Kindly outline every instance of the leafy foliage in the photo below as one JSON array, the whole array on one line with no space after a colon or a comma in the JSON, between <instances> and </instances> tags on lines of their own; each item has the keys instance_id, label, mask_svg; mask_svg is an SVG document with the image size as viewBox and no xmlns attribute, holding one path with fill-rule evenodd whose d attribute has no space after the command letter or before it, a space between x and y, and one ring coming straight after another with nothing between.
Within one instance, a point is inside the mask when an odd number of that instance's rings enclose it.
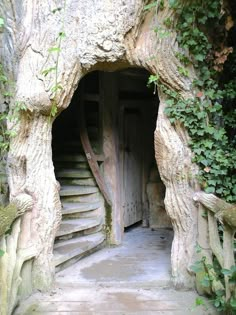
<instances>
[{"instance_id":1,"label":"leafy foliage","mask_svg":"<svg viewBox=\"0 0 236 315\"><path fill-rule=\"evenodd\" d=\"M4 26L4 20L1 16L0 19L0 28Z\"/></svg>"},{"instance_id":2,"label":"leafy foliage","mask_svg":"<svg viewBox=\"0 0 236 315\"><path fill-rule=\"evenodd\" d=\"M149 10L157 6L157 2L155 2L157 1L153 2L149 4L144 6L144 11L147 10Z\"/></svg>"},{"instance_id":3,"label":"leafy foliage","mask_svg":"<svg viewBox=\"0 0 236 315\"><path fill-rule=\"evenodd\" d=\"M27 109L24 103L16 101L12 110L9 110L7 102L2 103L0 106L0 161L2 161L9 148L9 144L10 138L15 136L14 127L10 130L6 128L6 122L9 121L14 125L15 124L19 121L20 113L20 112L24 111L28 110ZM3 99L2 101L7 100L7 98L12 96L10 89L11 82L9 81L4 72L3 66L0 62L0 88Z\"/></svg>"},{"instance_id":4,"label":"leafy foliage","mask_svg":"<svg viewBox=\"0 0 236 315\"><path fill-rule=\"evenodd\" d=\"M229 202L236 202L236 173L235 169L236 163L236 110L235 106L236 96L236 58L235 47L228 47L227 40L228 33L224 29L232 27L233 23L227 26L225 25L229 19L222 14L222 1L218 0L208 1L197 0L191 1L170 0L169 4L178 18L178 22L174 26L177 31L177 40L183 52L176 52L176 56L182 65L177 68L181 76L189 77L188 67L191 63L195 68L197 76L192 85L193 98L185 99L178 93L168 88L152 76L151 81L158 85L168 96L166 112L172 124L181 123L187 130L191 138L189 144L194 154L193 162L199 164L199 181L203 189L208 193L213 193ZM172 23L166 23L171 27Z\"/></svg>"},{"instance_id":5,"label":"leafy foliage","mask_svg":"<svg viewBox=\"0 0 236 315\"><path fill-rule=\"evenodd\" d=\"M216 260L214 261L214 265L206 263L206 257L202 257L202 259L194 263L191 267L192 271L196 273L203 272L204 276L201 282L202 286L211 289L213 281L220 281L222 284L224 289L213 292L212 293L213 298L212 301L214 305L219 311L223 311L231 315L236 315L236 299L233 293L235 289L236 283L236 267L235 265L228 269L221 269L218 264ZM232 293L229 299L227 301L225 295L224 279L226 275L228 279L232 286ZM196 302L196 306L203 305L204 301L200 298L197 298ZM210 272L214 268L215 274L213 277L213 273Z\"/></svg>"},{"instance_id":6,"label":"leafy foliage","mask_svg":"<svg viewBox=\"0 0 236 315\"><path fill-rule=\"evenodd\" d=\"M144 6L144 11L145 11L149 10L153 8L157 8L158 5L160 8L161 9L165 8L164 7L164 0L157 0L153 2L151 2L151 3Z\"/></svg>"}]
</instances>

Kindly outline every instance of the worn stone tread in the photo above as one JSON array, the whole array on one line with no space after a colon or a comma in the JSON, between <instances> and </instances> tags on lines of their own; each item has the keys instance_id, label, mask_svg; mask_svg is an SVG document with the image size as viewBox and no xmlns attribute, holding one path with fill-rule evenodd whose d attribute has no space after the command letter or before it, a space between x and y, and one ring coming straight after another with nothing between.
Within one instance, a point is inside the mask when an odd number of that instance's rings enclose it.
<instances>
[{"instance_id":1,"label":"worn stone tread","mask_svg":"<svg viewBox=\"0 0 236 315\"><path fill-rule=\"evenodd\" d=\"M57 266L72 258L76 256L80 256L85 255L86 252L96 247L104 241L105 237L103 233L99 232L94 234L85 236L81 236L77 238L64 241L55 244L54 247L54 262L55 266Z\"/></svg>"},{"instance_id":2,"label":"worn stone tread","mask_svg":"<svg viewBox=\"0 0 236 315\"><path fill-rule=\"evenodd\" d=\"M57 157L57 154L53 160L57 162L86 162L87 160L85 155L83 154L65 154L61 155L58 155Z\"/></svg>"},{"instance_id":3,"label":"worn stone tread","mask_svg":"<svg viewBox=\"0 0 236 315\"><path fill-rule=\"evenodd\" d=\"M62 169L56 173L56 176L59 178L89 178L93 177L91 172L90 171L81 169L82 170L74 169Z\"/></svg>"},{"instance_id":4,"label":"worn stone tread","mask_svg":"<svg viewBox=\"0 0 236 315\"><path fill-rule=\"evenodd\" d=\"M93 187L97 186L95 181L94 178L84 178L80 179L74 178L62 178L60 179L60 183L63 187L63 185L67 186L68 185L74 185L89 186L93 186Z\"/></svg>"},{"instance_id":5,"label":"worn stone tread","mask_svg":"<svg viewBox=\"0 0 236 315\"><path fill-rule=\"evenodd\" d=\"M67 196L84 195L91 194L99 192L99 189L97 187L87 186L75 186L71 185L65 186L63 185L61 188L60 192L60 196Z\"/></svg>"},{"instance_id":6,"label":"worn stone tread","mask_svg":"<svg viewBox=\"0 0 236 315\"><path fill-rule=\"evenodd\" d=\"M61 161L59 162L55 162L55 167L56 171L60 171L62 169L68 169L66 168L73 169L71 168L78 170L90 170L89 164L87 162L83 162L65 161Z\"/></svg>"},{"instance_id":7,"label":"worn stone tread","mask_svg":"<svg viewBox=\"0 0 236 315\"><path fill-rule=\"evenodd\" d=\"M102 206L102 204L101 202L87 203L78 203L74 202L74 203L69 202L65 202L61 204L63 205L63 209L62 207L62 213L63 215L70 214L74 214L74 213L90 211L95 210Z\"/></svg>"},{"instance_id":8,"label":"worn stone tread","mask_svg":"<svg viewBox=\"0 0 236 315\"><path fill-rule=\"evenodd\" d=\"M102 199L100 192L95 192L95 193L79 195L69 195L61 196L62 202L69 202L74 203L72 202L81 203L92 203L101 201Z\"/></svg>"},{"instance_id":9,"label":"worn stone tread","mask_svg":"<svg viewBox=\"0 0 236 315\"><path fill-rule=\"evenodd\" d=\"M63 220L58 231L56 235L56 237L60 237L66 235L78 232L89 229L95 227L101 223L101 218L92 219L88 219L80 218L81 219Z\"/></svg>"},{"instance_id":10,"label":"worn stone tread","mask_svg":"<svg viewBox=\"0 0 236 315\"><path fill-rule=\"evenodd\" d=\"M47 297L37 294L26 303L24 307L18 309L14 315L27 315L38 314L42 315L53 314L64 315L69 314L82 315L80 314L89 315L173 315L215 315L219 314L210 304L205 298L202 298L206 304L203 306L194 307L195 301L198 296L195 292L186 291L178 292L171 289L162 290L158 287L144 291L142 288L130 289L127 281L127 288L108 288L101 286L95 285L88 288L79 286L77 288L71 287L60 289L55 294L47 295ZM21 310L25 310L24 314Z\"/></svg>"}]
</instances>

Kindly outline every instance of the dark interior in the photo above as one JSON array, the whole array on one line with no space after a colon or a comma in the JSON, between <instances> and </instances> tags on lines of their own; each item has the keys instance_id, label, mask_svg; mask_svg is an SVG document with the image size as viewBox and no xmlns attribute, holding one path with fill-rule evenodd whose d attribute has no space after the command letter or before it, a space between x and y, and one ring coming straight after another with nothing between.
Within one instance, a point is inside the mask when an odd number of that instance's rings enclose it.
<instances>
[{"instance_id":1,"label":"dark interior","mask_svg":"<svg viewBox=\"0 0 236 315\"><path fill-rule=\"evenodd\" d=\"M104 131L107 127L104 123L104 116L107 110L111 110L113 114L113 132L117 140L117 150L119 165L121 176L121 191L122 205L124 213L124 228L143 220L148 223L148 202L146 192L146 186L150 178L150 172L153 167L157 170L154 158L154 133L158 107L158 97L154 94L153 89L147 87L147 83L149 75L147 71L139 69L128 69L111 73L96 71L88 74L81 81L77 90L74 95L70 105L56 120L53 127L53 159L56 160L57 155L83 153L83 150L80 139L79 116L79 107L83 106L85 123L92 148L96 155L103 155L103 139ZM56 172L60 170L61 164L55 163ZM101 157L99 164L102 171L102 166L103 162ZM90 184L95 181L89 181Z\"/></svg>"}]
</instances>

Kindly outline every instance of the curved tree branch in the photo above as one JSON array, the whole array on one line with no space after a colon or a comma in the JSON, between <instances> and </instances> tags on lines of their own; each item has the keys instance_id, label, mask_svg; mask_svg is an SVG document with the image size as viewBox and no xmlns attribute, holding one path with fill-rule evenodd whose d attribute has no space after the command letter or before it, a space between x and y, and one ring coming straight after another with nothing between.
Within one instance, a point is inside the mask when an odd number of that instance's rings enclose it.
<instances>
[{"instance_id":1,"label":"curved tree branch","mask_svg":"<svg viewBox=\"0 0 236 315\"><path fill-rule=\"evenodd\" d=\"M207 209L215 213L215 216L221 223L226 224L231 227L231 228L236 229L236 205L234 204L230 204L212 194L208 194L203 192L198 192L194 194L193 200L199 202L204 205Z\"/></svg>"},{"instance_id":2,"label":"curved tree branch","mask_svg":"<svg viewBox=\"0 0 236 315\"><path fill-rule=\"evenodd\" d=\"M13 200L8 206L4 207L0 207L0 236L1 236L10 229L11 225L15 219L23 214L27 211L31 210L33 206L33 200L31 196L27 194L23 193L21 194L20 194L15 198Z\"/></svg>"}]
</instances>

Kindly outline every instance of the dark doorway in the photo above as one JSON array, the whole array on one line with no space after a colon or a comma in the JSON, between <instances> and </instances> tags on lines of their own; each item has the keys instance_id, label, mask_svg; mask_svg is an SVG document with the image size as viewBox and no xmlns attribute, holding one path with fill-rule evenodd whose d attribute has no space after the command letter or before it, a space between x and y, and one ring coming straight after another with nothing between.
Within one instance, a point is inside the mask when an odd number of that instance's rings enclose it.
<instances>
[{"instance_id":1,"label":"dark doorway","mask_svg":"<svg viewBox=\"0 0 236 315\"><path fill-rule=\"evenodd\" d=\"M119 135L119 149L121 176L121 195L123 211L124 227L128 227L138 222L142 222L144 226L148 226L149 216L149 209L147 192L146 190L149 179L150 170L155 163L154 152L154 133L159 101L157 96L152 89L147 89L147 83L149 75L147 71L138 69L127 69L117 73L118 79L119 101Z\"/></svg>"},{"instance_id":2,"label":"dark doorway","mask_svg":"<svg viewBox=\"0 0 236 315\"><path fill-rule=\"evenodd\" d=\"M107 237L114 243L112 239L118 239L117 234L123 233L124 229L140 222L145 226L152 225L156 219L152 222L154 216L149 212L158 210L152 206L157 204L164 209L164 190L158 172L154 156L154 132L158 109L158 98L152 89L147 89L148 72L140 69L127 69L111 73L97 71L90 73L82 79L69 107L56 119L53 129L53 157L56 175L61 185L62 217L61 227L57 234L54 253L57 270L61 269L104 245L104 241ZM103 189L99 182L103 180L112 201L112 212L110 216L106 205ZM85 139L91 148L83 146ZM91 159L98 169L91 167ZM159 199L155 199L156 190L163 192L156 195Z\"/></svg>"}]
</instances>

